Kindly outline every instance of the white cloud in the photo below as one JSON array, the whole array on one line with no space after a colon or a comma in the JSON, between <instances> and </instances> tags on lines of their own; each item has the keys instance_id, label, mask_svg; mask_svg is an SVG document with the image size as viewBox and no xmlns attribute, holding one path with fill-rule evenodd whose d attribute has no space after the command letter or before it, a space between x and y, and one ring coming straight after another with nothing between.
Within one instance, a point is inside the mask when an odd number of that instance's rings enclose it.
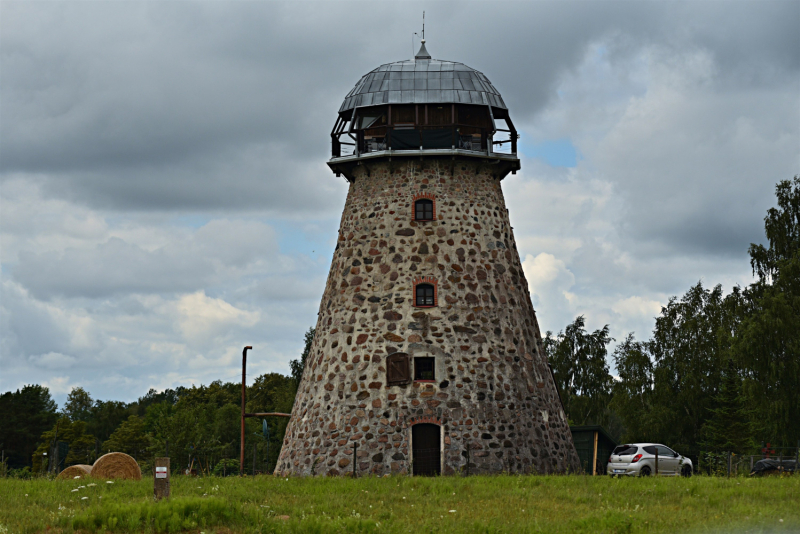
<instances>
[{"instance_id":1,"label":"white cloud","mask_svg":"<svg viewBox=\"0 0 800 534\"><path fill-rule=\"evenodd\" d=\"M178 322L181 332L185 341L193 345L201 345L213 338L228 330L234 325L247 328L256 325L260 318L259 313L239 309L221 299L208 297L202 291L183 296L174 304L179 314Z\"/></svg>"},{"instance_id":2,"label":"white cloud","mask_svg":"<svg viewBox=\"0 0 800 534\"><path fill-rule=\"evenodd\" d=\"M571 319L577 304L576 295L569 290L575 285L575 277L568 269L563 261L548 253L541 253L536 256L527 255L522 263L523 270L528 281L535 309L540 317L539 321L545 321L543 325L564 324ZM548 325L545 329L551 329Z\"/></svg>"},{"instance_id":3,"label":"white cloud","mask_svg":"<svg viewBox=\"0 0 800 534\"><path fill-rule=\"evenodd\" d=\"M28 357L30 362L35 366L47 369L65 369L73 367L77 360L74 357L54 352L50 352L42 355Z\"/></svg>"}]
</instances>

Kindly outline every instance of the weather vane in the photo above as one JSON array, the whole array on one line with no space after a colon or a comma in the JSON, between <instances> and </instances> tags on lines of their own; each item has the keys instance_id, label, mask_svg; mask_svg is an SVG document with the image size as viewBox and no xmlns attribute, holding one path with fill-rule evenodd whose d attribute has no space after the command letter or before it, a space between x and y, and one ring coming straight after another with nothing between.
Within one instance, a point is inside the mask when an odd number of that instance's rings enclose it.
<instances>
[{"instance_id":1,"label":"weather vane","mask_svg":"<svg viewBox=\"0 0 800 534\"><path fill-rule=\"evenodd\" d=\"M425 11L423 11L422 35L421 40L422 45L426 42L425 39ZM412 55L414 55L414 36L419 35L417 32L413 32L412 37Z\"/></svg>"}]
</instances>

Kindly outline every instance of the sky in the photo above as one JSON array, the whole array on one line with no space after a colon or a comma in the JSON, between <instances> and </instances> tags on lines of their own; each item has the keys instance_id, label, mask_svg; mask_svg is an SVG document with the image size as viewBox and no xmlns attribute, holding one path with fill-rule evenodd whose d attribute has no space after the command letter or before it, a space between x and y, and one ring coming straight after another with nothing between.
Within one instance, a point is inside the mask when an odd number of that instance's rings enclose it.
<instances>
[{"instance_id":1,"label":"sky","mask_svg":"<svg viewBox=\"0 0 800 534\"><path fill-rule=\"evenodd\" d=\"M583 2L264 2L54 2L0 1L0 393L34 383L46 385L60 405L72 387L83 386L95 399L132 401L152 389L240 380L241 347L252 344L247 375L289 371L289 361L300 356L304 332L315 324L348 186L328 169L331 130L341 101L362 75L382 64L411 58L419 43L422 10L426 11L426 46L434 58L462 62L484 73L501 93L520 132L521 171L502 181L511 220L541 328L556 333L581 314L592 331L607 324L619 342L630 332L647 340L662 306L699 281L729 289L752 281L747 247L764 240L763 217L774 202L774 184L800 173L800 1Z\"/></svg>"}]
</instances>

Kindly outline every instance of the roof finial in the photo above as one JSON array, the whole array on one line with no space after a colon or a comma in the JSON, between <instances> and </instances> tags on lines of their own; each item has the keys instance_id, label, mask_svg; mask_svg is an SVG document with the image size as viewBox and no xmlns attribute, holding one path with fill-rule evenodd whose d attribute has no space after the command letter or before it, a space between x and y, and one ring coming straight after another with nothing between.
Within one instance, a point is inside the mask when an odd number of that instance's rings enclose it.
<instances>
[{"instance_id":1,"label":"roof finial","mask_svg":"<svg viewBox=\"0 0 800 534\"><path fill-rule=\"evenodd\" d=\"M423 10L423 20L422 33L421 46L415 57L416 60L425 59L431 59L431 57L425 46L426 41L424 35L424 21L425 13Z\"/></svg>"}]
</instances>

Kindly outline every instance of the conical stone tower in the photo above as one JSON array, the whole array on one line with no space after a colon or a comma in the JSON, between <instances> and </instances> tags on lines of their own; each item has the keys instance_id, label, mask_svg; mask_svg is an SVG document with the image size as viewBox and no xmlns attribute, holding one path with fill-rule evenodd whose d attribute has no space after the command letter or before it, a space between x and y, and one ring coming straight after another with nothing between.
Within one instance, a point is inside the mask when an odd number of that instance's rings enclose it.
<instances>
[{"instance_id":1,"label":"conical stone tower","mask_svg":"<svg viewBox=\"0 0 800 534\"><path fill-rule=\"evenodd\" d=\"M365 75L345 99L332 133L333 155L328 166L349 181L349 191L311 348L276 469L279 475L412 474L499 473L562 473L581 469L567 422L543 349L541 336L513 236L500 183L507 174L520 168L516 147L517 134L501 96L484 75L460 63L431 60L424 43L414 60L385 64Z\"/></svg>"}]
</instances>

